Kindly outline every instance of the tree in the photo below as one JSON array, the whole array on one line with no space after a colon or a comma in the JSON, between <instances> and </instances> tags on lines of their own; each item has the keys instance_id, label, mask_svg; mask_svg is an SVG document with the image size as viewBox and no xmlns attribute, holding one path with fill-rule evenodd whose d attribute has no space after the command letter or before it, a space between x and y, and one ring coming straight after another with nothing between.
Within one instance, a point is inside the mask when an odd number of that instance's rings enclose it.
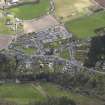
<instances>
[{"instance_id":1,"label":"tree","mask_svg":"<svg viewBox=\"0 0 105 105\"><path fill-rule=\"evenodd\" d=\"M72 100L68 98L63 96L64 97L48 97L45 101L41 102L39 102L35 103L35 102L28 105L76 105L76 103Z\"/></svg>"}]
</instances>

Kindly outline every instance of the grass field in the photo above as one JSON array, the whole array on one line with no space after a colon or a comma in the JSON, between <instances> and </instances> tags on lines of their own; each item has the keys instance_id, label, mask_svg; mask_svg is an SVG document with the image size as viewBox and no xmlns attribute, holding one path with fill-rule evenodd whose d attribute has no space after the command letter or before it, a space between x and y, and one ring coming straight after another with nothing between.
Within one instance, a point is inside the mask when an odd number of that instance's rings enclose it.
<instances>
[{"instance_id":1,"label":"grass field","mask_svg":"<svg viewBox=\"0 0 105 105\"><path fill-rule=\"evenodd\" d=\"M1 85L0 88L0 98L11 101L13 101L19 104L23 105L28 103L29 102L34 100L37 101L43 100L44 96L42 96L42 95L36 88L32 88L34 87L30 84L16 85L18 84L4 84L6 85Z\"/></svg>"},{"instance_id":2,"label":"grass field","mask_svg":"<svg viewBox=\"0 0 105 105\"><path fill-rule=\"evenodd\" d=\"M36 85L32 84L8 84L0 85L0 99L3 99L8 101L12 101L18 103L20 105L25 105L31 101L43 101L46 97L47 96L59 96L57 97L63 96L67 96L67 97L72 99L76 101L78 103L80 104L78 105L102 105L102 102L97 99L93 98L92 99L87 96L83 96L78 94L72 93L69 91L63 90L57 85L56 85L49 83L41 83Z\"/></svg>"},{"instance_id":3,"label":"grass field","mask_svg":"<svg viewBox=\"0 0 105 105\"><path fill-rule=\"evenodd\" d=\"M13 30L9 28L6 24L6 22L7 18L10 19L7 17L5 17L3 16L3 12L4 11L0 10L0 35L12 35L16 33L14 32L13 31Z\"/></svg>"},{"instance_id":4,"label":"grass field","mask_svg":"<svg viewBox=\"0 0 105 105\"><path fill-rule=\"evenodd\" d=\"M55 0L56 11L56 15L62 18L63 18L64 21L74 18L75 18L82 15L87 13L88 12L90 11L86 8L92 5L93 4L89 1L91 0Z\"/></svg>"},{"instance_id":5,"label":"grass field","mask_svg":"<svg viewBox=\"0 0 105 105\"><path fill-rule=\"evenodd\" d=\"M94 30L102 27L105 27L105 11L100 11L102 12L98 12L90 16L85 17L75 20L66 22L66 24L65 24L67 28L70 32L73 32L76 37L84 39L85 38L91 37L95 35L95 34Z\"/></svg>"},{"instance_id":6,"label":"grass field","mask_svg":"<svg viewBox=\"0 0 105 105\"><path fill-rule=\"evenodd\" d=\"M37 5L36 3L34 4L26 4L22 6L20 6L14 7L10 9L10 13L11 11L12 13L13 14L17 17L21 19L25 19L26 20L35 18L40 16L44 14L49 10L49 5L50 7L49 2L49 0L40 0L40 1Z\"/></svg>"},{"instance_id":7,"label":"grass field","mask_svg":"<svg viewBox=\"0 0 105 105\"><path fill-rule=\"evenodd\" d=\"M61 52L60 53L60 57L61 57L65 59L70 59L70 54L68 49L66 49Z\"/></svg>"}]
</instances>

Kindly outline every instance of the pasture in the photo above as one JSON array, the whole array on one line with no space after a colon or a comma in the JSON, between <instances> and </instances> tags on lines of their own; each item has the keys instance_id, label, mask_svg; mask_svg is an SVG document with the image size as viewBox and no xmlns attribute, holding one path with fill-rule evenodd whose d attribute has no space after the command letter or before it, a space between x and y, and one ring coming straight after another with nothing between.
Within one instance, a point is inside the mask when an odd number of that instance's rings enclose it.
<instances>
[{"instance_id":1,"label":"pasture","mask_svg":"<svg viewBox=\"0 0 105 105\"><path fill-rule=\"evenodd\" d=\"M37 85L34 89L34 86L31 84L20 84L22 85L16 84L3 84L5 85L1 85L0 88L0 99L3 99L8 101L12 101L18 103L19 105L23 105L29 103L29 102L34 100L35 101L39 101L44 99L44 95L43 97L42 95L37 89Z\"/></svg>"},{"instance_id":2,"label":"pasture","mask_svg":"<svg viewBox=\"0 0 105 105\"><path fill-rule=\"evenodd\" d=\"M2 99L8 101L14 102L18 104L19 105L26 105L30 102L35 101L42 101L48 97L46 96L54 96L58 97L63 96L67 96L67 97L72 99L76 101L76 103L78 103L80 105L102 105L102 102L97 99L92 97L92 99L87 96L83 96L75 93L73 93L67 90L61 89L59 85L55 85L51 83L41 83L35 84L29 83L31 84L4 84L0 85L0 99Z\"/></svg>"},{"instance_id":3,"label":"pasture","mask_svg":"<svg viewBox=\"0 0 105 105\"><path fill-rule=\"evenodd\" d=\"M40 2L38 3L29 4L25 4L23 5L10 8L9 11L18 18L26 20L30 20L34 18L36 18L43 15L47 12L49 11L50 4L49 0L40 0Z\"/></svg>"},{"instance_id":4,"label":"pasture","mask_svg":"<svg viewBox=\"0 0 105 105\"><path fill-rule=\"evenodd\" d=\"M96 31L94 30L100 28L105 27L105 11L101 11L99 12L98 12L90 16L88 16L81 18L71 21L67 21L66 24L65 24L68 30L69 31L73 33L75 37L82 39L91 37L96 35L94 31Z\"/></svg>"}]
</instances>

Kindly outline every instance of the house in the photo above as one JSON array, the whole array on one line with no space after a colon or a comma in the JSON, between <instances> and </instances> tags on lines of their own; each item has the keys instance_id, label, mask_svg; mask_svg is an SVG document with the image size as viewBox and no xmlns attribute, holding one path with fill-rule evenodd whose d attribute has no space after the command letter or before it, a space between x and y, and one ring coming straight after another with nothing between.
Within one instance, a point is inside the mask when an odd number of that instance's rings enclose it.
<instances>
[{"instance_id":1,"label":"house","mask_svg":"<svg viewBox=\"0 0 105 105\"><path fill-rule=\"evenodd\" d=\"M11 0L10 3L15 4L19 2L19 0Z\"/></svg>"}]
</instances>

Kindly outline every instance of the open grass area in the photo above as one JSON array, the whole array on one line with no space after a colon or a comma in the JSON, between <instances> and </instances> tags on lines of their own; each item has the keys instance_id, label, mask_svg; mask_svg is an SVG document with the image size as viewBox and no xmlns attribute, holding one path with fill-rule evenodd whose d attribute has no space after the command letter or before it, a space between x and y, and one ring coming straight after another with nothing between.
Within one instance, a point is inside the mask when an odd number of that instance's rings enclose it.
<instances>
[{"instance_id":1,"label":"open grass area","mask_svg":"<svg viewBox=\"0 0 105 105\"><path fill-rule=\"evenodd\" d=\"M40 2L39 3L27 4L19 6L17 6L12 8L11 7L9 11L13 13L11 14L13 14L17 17L21 19L23 19L27 20L35 18L45 14L49 9L50 3L49 5L49 0L40 0Z\"/></svg>"},{"instance_id":2,"label":"open grass area","mask_svg":"<svg viewBox=\"0 0 105 105\"><path fill-rule=\"evenodd\" d=\"M34 48L24 48L23 51L25 54L31 55L35 53L36 49Z\"/></svg>"},{"instance_id":3,"label":"open grass area","mask_svg":"<svg viewBox=\"0 0 105 105\"><path fill-rule=\"evenodd\" d=\"M6 84L0 85L0 98L6 100L12 101L18 103L20 105L25 105L29 103L31 101L42 101L46 98L48 97L46 96L56 96L58 97L63 96L67 96L67 97L72 99L76 101L78 103L80 104L78 105L102 105L102 102L97 99L92 97L93 98L86 96L84 96L77 94L71 92L60 88L60 86L49 83L41 83L39 84Z\"/></svg>"},{"instance_id":4,"label":"open grass area","mask_svg":"<svg viewBox=\"0 0 105 105\"><path fill-rule=\"evenodd\" d=\"M0 35L14 35L15 33L10 27L6 25L6 20L11 18L8 17L3 15L3 11L1 10L0 10L0 17L1 15L0 20Z\"/></svg>"},{"instance_id":5,"label":"open grass area","mask_svg":"<svg viewBox=\"0 0 105 105\"><path fill-rule=\"evenodd\" d=\"M44 96L41 95L39 91L35 88L32 88L34 87L30 84L22 84L24 85L20 84L22 85L14 84L3 84L5 85L1 85L0 88L0 98L7 100L13 101L22 105L27 104L29 102L35 100L33 101L38 101L43 100Z\"/></svg>"},{"instance_id":6,"label":"open grass area","mask_svg":"<svg viewBox=\"0 0 105 105\"><path fill-rule=\"evenodd\" d=\"M64 21L67 20L75 18L79 16L83 16L82 15L87 13L88 11L89 13L88 7L89 7L93 4L89 1L91 0L55 0L56 14L56 15L64 20Z\"/></svg>"},{"instance_id":7,"label":"open grass area","mask_svg":"<svg viewBox=\"0 0 105 105\"><path fill-rule=\"evenodd\" d=\"M60 46L60 45L59 41L56 41L52 43L48 43L44 44L44 47L47 48L59 48Z\"/></svg>"},{"instance_id":8,"label":"open grass area","mask_svg":"<svg viewBox=\"0 0 105 105\"><path fill-rule=\"evenodd\" d=\"M65 59L70 59L70 54L68 49L66 49L61 52L60 53L60 57L61 57Z\"/></svg>"},{"instance_id":9,"label":"open grass area","mask_svg":"<svg viewBox=\"0 0 105 105\"><path fill-rule=\"evenodd\" d=\"M5 23L4 19L0 19L0 35L13 35L14 33L11 29L6 26Z\"/></svg>"},{"instance_id":10,"label":"open grass area","mask_svg":"<svg viewBox=\"0 0 105 105\"><path fill-rule=\"evenodd\" d=\"M71 32L73 32L74 35L78 38L83 38L81 39L91 37L95 35L95 34L94 30L102 27L105 27L105 11L100 11L102 12L98 12L90 16L85 17L71 21L66 22L67 29Z\"/></svg>"}]
</instances>

